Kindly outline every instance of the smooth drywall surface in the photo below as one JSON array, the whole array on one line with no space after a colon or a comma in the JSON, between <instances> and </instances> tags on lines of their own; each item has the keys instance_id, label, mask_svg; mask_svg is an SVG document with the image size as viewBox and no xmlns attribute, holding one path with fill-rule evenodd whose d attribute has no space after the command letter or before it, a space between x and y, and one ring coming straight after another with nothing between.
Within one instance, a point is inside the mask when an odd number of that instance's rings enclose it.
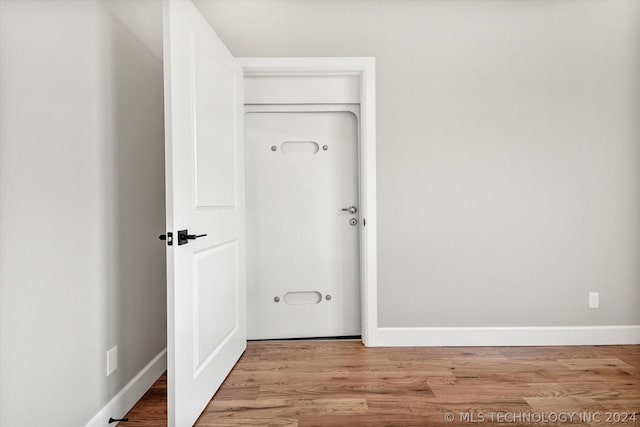
<instances>
[{"instance_id":1,"label":"smooth drywall surface","mask_svg":"<svg viewBox=\"0 0 640 427\"><path fill-rule=\"evenodd\" d=\"M376 56L377 62L379 326L523 326L640 324L640 47L640 1L534 1L196 0L197 5L235 56ZM600 310L588 310L588 291L600 291Z\"/></svg>"},{"instance_id":2,"label":"smooth drywall surface","mask_svg":"<svg viewBox=\"0 0 640 427\"><path fill-rule=\"evenodd\" d=\"M162 61L130 32L100 1L21 1L1 0L0 5L0 323L0 426L83 426L166 345L166 303L164 246L156 239L164 227L164 158ZM110 377L106 376L106 350L118 344L119 367Z\"/></svg>"}]
</instances>

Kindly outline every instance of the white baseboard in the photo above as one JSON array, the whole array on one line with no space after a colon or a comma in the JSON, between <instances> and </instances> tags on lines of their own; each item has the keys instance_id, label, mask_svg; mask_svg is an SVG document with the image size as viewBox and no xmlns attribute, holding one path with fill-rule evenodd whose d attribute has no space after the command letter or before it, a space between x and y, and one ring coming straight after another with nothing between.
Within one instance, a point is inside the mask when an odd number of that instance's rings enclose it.
<instances>
[{"instance_id":1,"label":"white baseboard","mask_svg":"<svg viewBox=\"0 0 640 427\"><path fill-rule=\"evenodd\" d=\"M103 427L108 425L108 420L110 417L117 418L122 418L139 400L144 394L166 370L167 364L167 352L166 348L156 356L130 381L84 426L87 427Z\"/></svg>"},{"instance_id":2,"label":"white baseboard","mask_svg":"<svg viewBox=\"0 0 640 427\"><path fill-rule=\"evenodd\" d=\"M548 346L571 345L593 345L640 344L640 325L624 325L620 326L586 326L564 327L420 327L398 328L377 328L373 337L370 337L368 345L373 347L394 346Z\"/></svg>"}]
</instances>

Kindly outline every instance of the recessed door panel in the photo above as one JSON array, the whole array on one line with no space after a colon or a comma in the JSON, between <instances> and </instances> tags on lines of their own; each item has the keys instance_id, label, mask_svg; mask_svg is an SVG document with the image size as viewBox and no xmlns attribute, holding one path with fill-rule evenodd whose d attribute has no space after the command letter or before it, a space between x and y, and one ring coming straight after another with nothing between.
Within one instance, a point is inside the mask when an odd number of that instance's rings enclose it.
<instances>
[{"instance_id":1,"label":"recessed door panel","mask_svg":"<svg viewBox=\"0 0 640 427\"><path fill-rule=\"evenodd\" d=\"M236 205L236 156L237 126L233 126L236 120L236 105L227 101L237 98L236 91L238 75L229 72L229 66L208 53L208 41L194 37L192 41L193 45L192 70L193 74L192 96L195 101L194 110L195 120L193 124L196 143L194 153L196 179L195 183L196 207L232 207Z\"/></svg>"},{"instance_id":2,"label":"recessed door panel","mask_svg":"<svg viewBox=\"0 0 640 427\"><path fill-rule=\"evenodd\" d=\"M194 291L193 312L195 345L194 354L196 361L194 365L194 373L198 372L220 349L225 342L238 328L238 307L237 246L235 241L220 245L194 253Z\"/></svg>"},{"instance_id":3,"label":"recessed door panel","mask_svg":"<svg viewBox=\"0 0 640 427\"><path fill-rule=\"evenodd\" d=\"M360 327L358 230L360 223L359 214L345 209L358 204L358 123L356 115L347 111L263 112L248 113L245 118L247 161L248 339L260 339L360 335Z\"/></svg>"}]
</instances>

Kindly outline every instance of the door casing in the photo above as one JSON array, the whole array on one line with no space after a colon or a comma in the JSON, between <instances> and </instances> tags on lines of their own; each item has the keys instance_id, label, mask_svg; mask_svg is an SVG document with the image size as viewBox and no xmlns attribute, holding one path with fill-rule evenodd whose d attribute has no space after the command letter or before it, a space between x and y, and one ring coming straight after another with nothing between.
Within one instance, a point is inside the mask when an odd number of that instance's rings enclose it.
<instances>
[{"instance_id":1,"label":"door casing","mask_svg":"<svg viewBox=\"0 0 640 427\"><path fill-rule=\"evenodd\" d=\"M359 227L360 239L360 290L362 341L365 346L375 345L377 329L377 228L376 205L376 125L375 68L375 58L369 57L323 58L257 58L245 57L237 59L244 72L245 80L257 77L273 77L312 78L316 82L338 78L357 79L358 101L360 108L359 133L359 206L361 222ZM273 104L283 103L274 97Z\"/></svg>"}]
</instances>

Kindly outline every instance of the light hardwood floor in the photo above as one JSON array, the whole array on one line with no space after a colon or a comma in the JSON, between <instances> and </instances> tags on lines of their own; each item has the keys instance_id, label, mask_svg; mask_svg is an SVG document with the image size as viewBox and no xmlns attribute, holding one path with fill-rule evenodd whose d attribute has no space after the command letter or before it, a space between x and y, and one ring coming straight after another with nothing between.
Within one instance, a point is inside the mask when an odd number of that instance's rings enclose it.
<instances>
[{"instance_id":1,"label":"light hardwood floor","mask_svg":"<svg viewBox=\"0 0 640 427\"><path fill-rule=\"evenodd\" d=\"M536 347L406 348L367 348L355 341L291 341L287 342L250 342L245 353L197 422L195 426L402 426L445 426L476 425L529 426L548 425L577 426L640 426L640 346ZM122 426L164 426L166 414L166 380L164 375L128 414L130 421Z\"/></svg>"}]
</instances>

